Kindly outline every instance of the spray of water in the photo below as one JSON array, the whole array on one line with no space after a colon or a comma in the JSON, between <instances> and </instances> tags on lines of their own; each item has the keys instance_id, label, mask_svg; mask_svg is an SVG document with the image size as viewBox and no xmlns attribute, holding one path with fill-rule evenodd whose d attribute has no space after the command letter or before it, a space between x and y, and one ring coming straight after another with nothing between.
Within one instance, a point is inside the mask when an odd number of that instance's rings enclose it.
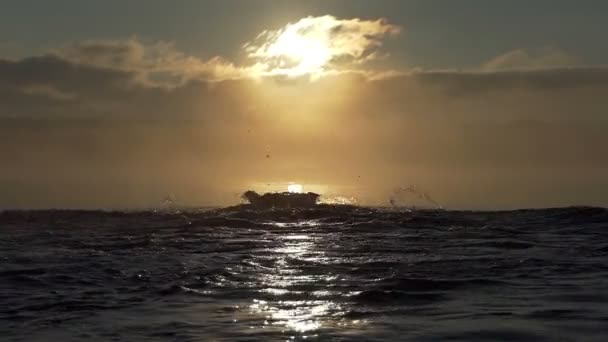
<instances>
[{"instance_id":1,"label":"spray of water","mask_svg":"<svg viewBox=\"0 0 608 342\"><path fill-rule=\"evenodd\" d=\"M332 194L326 194L321 197L319 204L338 205L357 205L358 203L357 199L353 196L334 195Z\"/></svg>"},{"instance_id":2,"label":"spray of water","mask_svg":"<svg viewBox=\"0 0 608 342\"><path fill-rule=\"evenodd\" d=\"M154 212L167 214L178 215L183 219L187 225L192 225L192 220L188 216L186 211L181 210L178 202L175 195L170 193L161 201L159 209L154 210Z\"/></svg>"},{"instance_id":3,"label":"spray of water","mask_svg":"<svg viewBox=\"0 0 608 342\"><path fill-rule=\"evenodd\" d=\"M414 209L418 207L430 207L434 209L443 209L443 207L440 203L435 200L426 192L420 190L415 186L412 185L408 186L399 187L395 188L392 195L389 199L390 207L397 208L412 208Z\"/></svg>"}]
</instances>

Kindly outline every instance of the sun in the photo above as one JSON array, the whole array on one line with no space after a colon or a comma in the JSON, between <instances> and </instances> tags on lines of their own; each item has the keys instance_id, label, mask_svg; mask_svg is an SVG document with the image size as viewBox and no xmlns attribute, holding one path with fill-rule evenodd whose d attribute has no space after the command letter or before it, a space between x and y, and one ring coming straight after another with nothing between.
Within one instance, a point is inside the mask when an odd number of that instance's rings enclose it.
<instances>
[{"instance_id":1,"label":"sun","mask_svg":"<svg viewBox=\"0 0 608 342\"><path fill-rule=\"evenodd\" d=\"M328 41L321 36L308 34L304 34L297 30L287 30L280 35L277 40L269 49L269 53L275 56L279 56L277 71L286 73L295 76L322 72L332 59L332 53Z\"/></svg>"},{"instance_id":2,"label":"sun","mask_svg":"<svg viewBox=\"0 0 608 342\"><path fill-rule=\"evenodd\" d=\"M283 28L275 31L265 31L253 42L244 45L249 57L258 60L257 73L264 75L283 75L295 77L305 75L320 75L329 69L336 54L334 41L331 34L331 28L333 17L320 17L318 18L305 18L295 23L290 23Z\"/></svg>"},{"instance_id":3,"label":"sun","mask_svg":"<svg viewBox=\"0 0 608 342\"><path fill-rule=\"evenodd\" d=\"M278 76L298 77L308 75L313 79L341 72L357 70L363 65L379 57L388 54L379 54L383 38L399 34L402 29L398 26L390 24L383 18L375 20L365 20L357 18L347 19L340 19L330 15L313 17L309 16L276 29L263 30L257 37L242 46L250 60L256 62L246 69L253 77Z\"/></svg>"},{"instance_id":4,"label":"sun","mask_svg":"<svg viewBox=\"0 0 608 342\"><path fill-rule=\"evenodd\" d=\"M272 76L279 76L298 77L306 75L316 78L342 71L355 69L381 55L377 53L382 46L382 41L385 37L397 35L401 31L400 27L388 23L386 19L364 20L356 18L348 19L340 19L330 15L316 17L310 16L288 24L280 28L262 31L255 39L242 45L249 59L256 62L247 69L255 77Z\"/></svg>"},{"instance_id":5,"label":"sun","mask_svg":"<svg viewBox=\"0 0 608 342\"><path fill-rule=\"evenodd\" d=\"M288 192L291 193L303 193L303 187L301 184L297 184L293 183L288 185Z\"/></svg>"}]
</instances>

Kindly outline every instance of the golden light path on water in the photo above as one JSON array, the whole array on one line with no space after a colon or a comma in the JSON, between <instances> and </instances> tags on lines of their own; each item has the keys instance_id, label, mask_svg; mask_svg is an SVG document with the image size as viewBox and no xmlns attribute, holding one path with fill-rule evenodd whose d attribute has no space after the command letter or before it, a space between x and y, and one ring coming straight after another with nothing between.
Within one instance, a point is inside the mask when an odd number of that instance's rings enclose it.
<instances>
[{"instance_id":1,"label":"golden light path on water","mask_svg":"<svg viewBox=\"0 0 608 342\"><path fill-rule=\"evenodd\" d=\"M326 328L333 328L360 325L365 322L358 320L349 320L344 317L345 309L342 305L331 300L332 296L349 295L327 289L339 280L337 275L316 272L310 275L306 269L306 264L324 264L327 260L326 253L315 248L318 237L313 234L294 232L294 230L318 227L319 223L314 220L308 220L295 223L268 223L273 229L286 229L285 233L278 237L283 244L267 251L273 257L274 269L270 272L259 272L258 281L265 299L254 298L248 308L251 315L260 316L264 318L262 329L269 327L279 328L284 333L289 334L292 340L296 338L305 339L318 337L317 331ZM268 295L275 299L269 300Z\"/></svg>"}]
</instances>

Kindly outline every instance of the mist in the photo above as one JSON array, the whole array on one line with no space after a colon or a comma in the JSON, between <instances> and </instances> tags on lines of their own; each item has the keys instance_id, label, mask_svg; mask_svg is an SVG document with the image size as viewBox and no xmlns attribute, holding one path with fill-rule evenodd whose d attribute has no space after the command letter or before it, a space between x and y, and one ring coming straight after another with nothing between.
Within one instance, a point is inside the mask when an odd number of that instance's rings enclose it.
<instances>
[{"instance_id":1,"label":"mist","mask_svg":"<svg viewBox=\"0 0 608 342\"><path fill-rule=\"evenodd\" d=\"M238 204L240 193L254 186L299 182L308 190L356 197L360 204L385 205L396 187L414 185L428 193L446 208L499 209L577 205L608 206L608 154L604 153L608 142L607 106L608 72L605 68L574 68L504 71L419 71L374 79L353 72L318 79L208 80L198 79L168 86L138 82L136 73L76 64L52 55L13 61L0 61L2 108L0 112L0 208L158 208L168 195L185 207Z\"/></svg>"}]
</instances>

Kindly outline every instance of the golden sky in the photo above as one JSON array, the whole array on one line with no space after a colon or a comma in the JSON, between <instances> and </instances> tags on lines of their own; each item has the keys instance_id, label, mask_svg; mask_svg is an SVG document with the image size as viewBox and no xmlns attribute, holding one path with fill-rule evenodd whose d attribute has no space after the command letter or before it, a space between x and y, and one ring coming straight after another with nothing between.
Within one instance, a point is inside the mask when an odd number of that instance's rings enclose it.
<instances>
[{"instance_id":1,"label":"golden sky","mask_svg":"<svg viewBox=\"0 0 608 342\"><path fill-rule=\"evenodd\" d=\"M448 208L503 208L559 206L577 204L608 206L608 155L604 150L608 143L608 69L601 64L586 63L579 57L553 45L509 49L465 68L425 68L390 62L395 55L390 43L413 34L416 29L383 17L342 17L325 14L298 18L251 33L232 56L199 56L182 50L175 42L133 36L116 39L87 39L59 44L41 53L0 59L0 154L3 164L0 174L0 208L100 208L155 207L169 194L181 205L224 205L238 202L238 194L251 187L261 191L285 188L291 182L304 185L304 190L355 198L362 204L386 205L396 188L414 185Z\"/></svg>"}]
</instances>

